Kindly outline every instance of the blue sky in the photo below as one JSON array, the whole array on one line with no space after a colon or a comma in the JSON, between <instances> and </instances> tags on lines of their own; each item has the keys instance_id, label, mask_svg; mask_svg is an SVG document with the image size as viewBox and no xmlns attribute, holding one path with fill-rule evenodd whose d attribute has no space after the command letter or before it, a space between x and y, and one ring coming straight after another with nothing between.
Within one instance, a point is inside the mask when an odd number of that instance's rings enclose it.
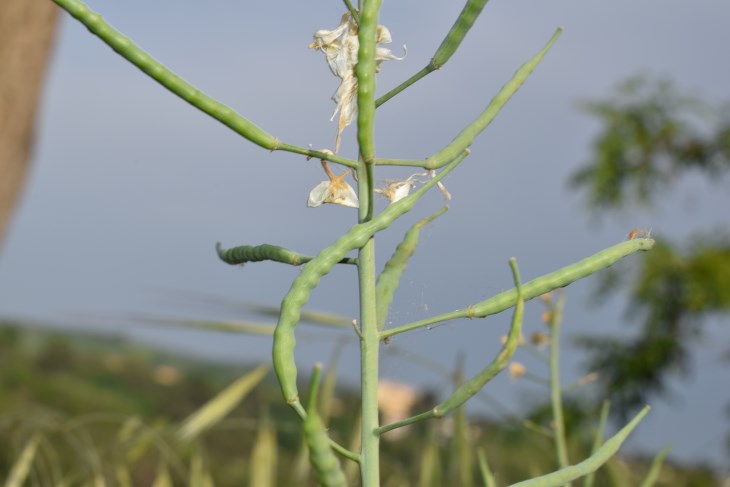
<instances>
[{"instance_id":1,"label":"blue sky","mask_svg":"<svg viewBox=\"0 0 730 487\"><path fill-rule=\"evenodd\" d=\"M269 339L162 330L145 323L128 324L121 319L129 313L220 318L247 317L231 305L212 305L208 299L278 303L299 270L270 263L231 268L217 261L213 245L273 243L314 254L354 224L356 211L341 207L305 208L307 194L324 176L317 161L260 150L168 93L115 54L74 21L64 16L44 98L33 172L0 261L0 315L120 333L191 353L231 360L268 361ZM577 109L577 101L607 96L616 83L639 72L673 79L679 88L718 103L729 99L730 68L727 62L729 3L712 1L578 2L492 1L448 65L377 110L377 152L380 157L423 158L439 149L480 112L511 74L542 47L559 25L566 30L534 74L472 147L472 155L445 182L453 196L450 211L428 228L399 289L390 319L396 325L477 302L512 285L506 259L516 256L525 279L541 275L620 241L637 225L674 239L727 222L728 194L692 176L663 196L653 210L632 210L595 221L564 182L587 159L598 124ZM97 1L88 4L171 69L286 142L318 148L333 147L336 125L328 121L334 107L330 99L337 86L321 55L306 48L315 30L336 27L343 10L339 2L218 2L215 9L190 1ZM728 423L722 409L729 400L726 365L721 358L729 337L726 320L710 323L693 357L693 374L673 384L672 402L658 401L629 446L654 452L671 441L676 459L723 461L723 443ZM383 353L382 376L439 389L449 388L443 378L399 358L397 348L418 351L450 367L464 351L468 374L478 371L498 347L510 316L504 314L484 320L451 323L435 329L400 336ZM458 14L461 3L405 1L384 3L380 21L391 29L395 54L407 43L407 59L385 64L377 82L381 94L425 65ZM595 309L586 301L595 282L589 280L568 287L564 335L593 330L632 335L621 298ZM350 268L334 270L314 293L309 306L355 317L356 275ZM324 330L303 332L297 355L303 372L318 360L327 360L335 342ZM409 224L443 204L436 192L377 241L378 259L382 264ZM500 378L487 390L510 407L547 396L541 388ZM358 363L355 345L348 345L341 366L343 381L356 379ZM583 375L579 353L565 350L565 382ZM539 302L528 306L527 331L539 329ZM346 129L341 154L355 156L354 128ZM524 352L519 359L538 375L547 373ZM375 177L385 179L410 173L385 167ZM475 414L490 414L484 407L475 405Z\"/></svg>"}]
</instances>

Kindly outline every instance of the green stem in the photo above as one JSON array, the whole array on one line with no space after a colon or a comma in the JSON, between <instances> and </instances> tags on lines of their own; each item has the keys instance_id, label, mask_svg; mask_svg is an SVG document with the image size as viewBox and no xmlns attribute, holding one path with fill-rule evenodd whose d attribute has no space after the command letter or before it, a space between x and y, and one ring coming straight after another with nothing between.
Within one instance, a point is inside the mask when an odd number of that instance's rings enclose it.
<instances>
[{"instance_id":1,"label":"green stem","mask_svg":"<svg viewBox=\"0 0 730 487\"><path fill-rule=\"evenodd\" d=\"M289 144L283 143L229 107L212 98L174 73L136 45L128 38L105 22L102 16L92 11L80 0L52 0L80 22L115 51L164 87L190 104L212 117L253 143L271 151L281 150L304 155L311 158L323 159L352 168L357 168L357 161Z\"/></svg>"},{"instance_id":2,"label":"green stem","mask_svg":"<svg viewBox=\"0 0 730 487\"><path fill-rule=\"evenodd\" d=\"M558 28L545 47L534 57L518 69L512 79L506 83L481 114L470 124L466 127L445 147L434 155L423 160L383 159L376 159L375 163L379 165L390 165L422 167L426 169L435 169L441 167L453 158L457 154L470 146L476 137L488 126L511 97L521 86L527 78L547 53L562 32L562 28Z\"/></svg>"},{"instance_id":3,"label":"green stem","mask_svg":"<svg viewBox=\"0 0 730 487\"><path fill-rule=\"evenodd\" d=\"M662 466L666 457L669 453L671 449L671 446L667 446L658 453L654 459L647 475L643 482L642 481L641 487L653 487L657 480Z\"/></svg>"},{"instance_id":4,"label":"green stem","mask_svg":"<svg viewBox=\"0 0 730 487\"><path fill-rule=\"evenodd\" d=\"M375 261L375 245L372 235L358 251L358 264L360 308L362 432L361 436L361 487L376 487L380 485L379 453L379 436L375 433L379 425L377 391L378 385L379 353L380 338L377 323ZM378 21L378 15L382 0L369 0L360 4L360 9L358 63L355 70L358 83L358 102L357 135L359 149L358 184L360 204L359 213L359 223L366 223L373 218L373 163L375 156L374 129L375 107L375 72L376 32Z\"/></svg>"},{"instance_id":5,"label":"green stem","mask_svg":"<svg viewBox=\"0 0 730 487\"><path fill-rule=\"evenodd\" d=\"M355 71L358 83L357 101L358 99L357 136L361 160L368 164L372 164L375 157L374 128L375 108L375 74L376 34L378 19L378 15L382 0L369 0L361 10L358 37L359 42L358 61Z\"/></svg>"},{"instance_id":6,"label":"green stem","mask_svg":"<svg viewBox=\"0 0 730 487\"><path fill-rule=\"evenodd\" d=\"M350 13L355 23L359 25L360 21L359 17L359 13L357 9L353 6L350 0L343 0L344 3L346 7Z\"/></svg>"},{"instance_id":7,"label":"green stem","mask_svg":"<svg viewBox=\"0 0 730 487\"><path fill-rule=\"evenodd\" d=\"M375 268L374 239L371 238L359 253L360 300L361 362L362 427L361 438L361 477L363 486L374 487L379 485L379 436L375 433L379 425L377 391L378 387L379 353L380 340L377 325L377 315L375 297Z\"/></svg>"},{"instance_id":8,"label":"green stem","mask_svg":"<svg viewBox=\"0 0 730 487\"><path fill-rule=\"evenodd\" d=\"M554 438L556 449L558 464L560 468L566 468L569 464L566 442L565 429L562 401L562 394L560 382L559 359L559 333L562 320L562 315L565 299L564 293L560 293L557 302L551 308L551 316L549 324L551 332L550 341L550 385L551 401L555 432ZM565 487L571 487L571 484L567 483Z\"/></svg>"},{"instance_id":9,"label":"green stem","mask_svg":"<svg viewBox=\"0 0 730 487\"><path fill-rule=\"evenodd\" d=\"M610 404L609 400L604 400L599 414L599 421L597 427L591 452L592 456L601 446L608 419ZM585 477L583 487L593 487L595 476L595 472L592 472Z\"/></svg>"}]
</instances>

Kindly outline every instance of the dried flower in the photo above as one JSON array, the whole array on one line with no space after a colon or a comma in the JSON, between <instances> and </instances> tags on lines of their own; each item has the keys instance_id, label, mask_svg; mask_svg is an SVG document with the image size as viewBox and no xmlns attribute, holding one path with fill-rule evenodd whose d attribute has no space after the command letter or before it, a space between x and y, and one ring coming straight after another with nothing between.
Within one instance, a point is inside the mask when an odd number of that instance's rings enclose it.
<instances>
[{"instance_id":1,"label":"dried flower","mask_svg":"<svg viewBox=\"0 0 730 487\"><path fill-rule=\"evenodd\" d=\"M339 111L338 129L335 145L335 153L339 151L340 138L344 128L352 122L357 112L357 79L355 73L359 45L358 36L358 27L348 12L342 16L339 26L332 30L319 30L314 35L314 41L309 44L309 48L322 51L325 55L327 63L332 73L342 80L332 99L337 105L331 119L332 121ZM375 59L376 63L376 72L380 72L381 63L386 60L399 60L403 59L396 56L388 49L383 47L376 47ZM388 28L378 24L376 34L376 44L385 44L393 42Z\"/></svg>"},{"instance_id":2,"label":"dried flower","mask_svg":"<svg viewBox=\"0 0 730 487\"><path fill-rule=\"evenodd\" d=\"M331 203L354 208L359 208L359 201L357 195L352 187L344 180L351 170L346 170L342 175L336 176L332 173L325 160L320 161L330 181L324 181L318 184L309 194L307 205L309 207L317 207L324 203Z\"/></svg>"},{"instance_id":3,"label":"dried flower","mask_svg":"<svg viewBox=\"0 0 730 487\"><path fill-rule=\"evenodd\" d=\"M542 332L536 332L531 335L530 340L533 345L539 348L541 348L545 346L549 343L550 339L546 333Z\"/></svg>"},{"instance_id":4,"label":"dried flower","mask_svg":"<svg viewBox=\"0 0 730 487\"><path fill-rule=\"evenodd\" d=\"M516 379L525 375L526 373L526 367L522 363L513 361L509 363L508 368L508 375L511 380Z\"/></svg>"},{"instance_id":5,"label":"dried flower","mask_svg":"<svg viewBox=\"0 0 730 487\"><path fill-rule=\"evenodd\" d=\"M411 188L415 186L418 177L423 177L428 175L425 173L416 173L405 179L386 180L385 182L386 186L382 188L375 188L374 191L386 197L390 200L390 203L394 203L408 196Z\"/></svg>"}]
</instances>

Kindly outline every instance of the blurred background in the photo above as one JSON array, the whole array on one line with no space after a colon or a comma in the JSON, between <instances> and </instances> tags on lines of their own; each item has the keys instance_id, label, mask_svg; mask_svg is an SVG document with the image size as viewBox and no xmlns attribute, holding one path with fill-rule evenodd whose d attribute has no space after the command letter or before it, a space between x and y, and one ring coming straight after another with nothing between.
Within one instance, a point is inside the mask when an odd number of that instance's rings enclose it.
<instances>
[{"instance_id":1,"label":"blurred background","mask_svg":"<svg viewBox=\"0 0 730 487\"><path fill-rule=\"evenodd\" d=\"M654 409L627 443L627 451L651 455L671 443L671 459L684 465L704 464L723 472L728 468L729 338L728 182L730 73L728 59L730 3L712 2L580 2L491 1L449 64L382 106L376 117L377 154L389 158L426 158L447 143L476 116L521 64L541 49L559 25L566 30L549 54L471 149L472 155L444 182L453 196L448 212L426 228L395 297L388 323L396 326L478 302L512 286L507 259L515 255L525 280L547 273L623 240L634 227L650 228L661 248L657 256L634 255L605 278L595 276L568 287L563 329L562 372L567 385L596 370L600 378L580 392L590 398L614 397L619 418L648 402ZM314 255L354 224L357 211L333 205L312 209L304 205L309 191L325 177L318 162L290 154L265 152L176 98L117 55L64 12L60 14L42 83L27 174L12 181L23 191L3 204L14 209L4 229L0 258L0 319L9 324L93 333L146 343L175 354L234 364L268 362L271 337L207 332L167 326L181 320L267 320L249 304L277 306L299 269L270 263L231 267L219 261L213 246L270 243ZM193 1L91 1L87 4L173 71L285 142L315 148L333 148L337 124L330 122L337 82L320 53L306 48L316 30L336 28L344 10L341 2L222 2L212 6ZM450 379L412 358L418 353L451 370L461 355L467 377L481 369L498 349L510 319L509 312L482 320L461 321L397 336L383 349L381 377L437 393L450 390ZM394 53L406 59L385 63L377 81L380 95L426 65L461 9L460 2L384 2L380 21L392 31ZM337 380L356 385L359 364L357 342L348 331L302 328L296 357L303 372L341 346ZM485 390L493 401L476 403L468 408L471 415L489 418L526 414L547 398L540 380L499 377ZM355 269L344 266L326 276L307 307L351 318L358 316ZM410 214L377 237L377 255L381 265L410 225L443 205L442 196L434 191ZM525 335L543 330L540 302L527 305ZM547 368L531 354L518 351L516 359L537 377L547 376ZM340 154L356 158L354 126L345 130ZM378 167L376 179L407 177L410 171ZM16 124L5 104L2 129L8 137Z\"/></svg>"}]
</instances>

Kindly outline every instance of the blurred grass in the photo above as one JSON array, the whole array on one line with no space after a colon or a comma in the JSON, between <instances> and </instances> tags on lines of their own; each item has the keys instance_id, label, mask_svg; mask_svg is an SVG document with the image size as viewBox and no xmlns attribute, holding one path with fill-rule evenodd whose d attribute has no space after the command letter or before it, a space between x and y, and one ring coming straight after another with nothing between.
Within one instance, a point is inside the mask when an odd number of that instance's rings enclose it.
<instances>
[{"instance_id":1,"label":"blurred grass","mask_svg":"<svg viewBox=\"0 0 730 487\"><path fill-rule=\"evenodd\" d=\"M27 475L26 486L164 486L315 485L310 469L300 461L304 454L298 420L281 401L278 386L259 364L220 365L177 356L117 339L0 325L0 482L8 486L16 472ZM551 439L526 428L519 422L497 423L469 417L462 411L458 416L411 426L405 435L383 441L382 485L466 485L462 482L484 485L475 453L482 450L498 487L555 469ZM359 406L358 393L336 385L336 353L327 371L327 405L321 411L333 437L347 444L360 435L357 426ZM592 432L597 426L599 405L566 400L567 445L572 458L585 458L592 449ZM594 486L639 485L651 469L652 459L620 456L596 474ZM699 466L682 468L667 461L657 475L655 486L699 487L720 485L710 470ZM194 412L204 411L204 405L231 394L230 385L240 394L228 402L225 413L217 415L192 441L181 441L177 431ZM549 428L549 405L537 405L528 419L543 428ZM433 394L425 393L413 407L421 411L433 403ZM351 462L342 463L349 477L356 479Z\"/></svg>"}]
</instances>

